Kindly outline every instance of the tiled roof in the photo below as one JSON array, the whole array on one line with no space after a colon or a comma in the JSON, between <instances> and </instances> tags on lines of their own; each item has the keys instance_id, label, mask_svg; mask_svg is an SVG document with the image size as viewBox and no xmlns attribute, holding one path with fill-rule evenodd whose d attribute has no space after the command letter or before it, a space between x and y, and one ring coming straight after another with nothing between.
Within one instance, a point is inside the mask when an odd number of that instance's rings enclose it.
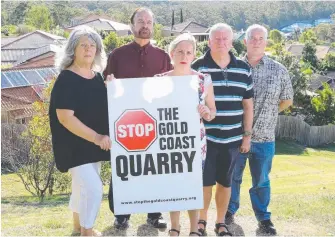
<instances>
[{"instance_id":1,"label":"tiled roof","mask_svg":"<svg viewBox=\"0 0 335 237\"><path fill-rule=\"evenodd\" d=\"M192 20L190 20L182 23L176 24L173 26L172 30L173 32L177 32L179 33L189 31L187 32L193 33L197 32L201 32L205 33L208 28L207 26L200 24ZM163 30L171 30L171 26L167 26L163 28L165 29Z\"/></svg>"},{"instance_id":2,"label":"tiled roof","mask_svg":"<svg viewBox=\"0 0 335 237\"><path fill-rule=\"evenodd\" d=\"M46 32L40 30L36 30L36 32L37 32L55 40L66 40L66 38L61 36L56 35Z\"/></svg>"},{"instance_id":3,"label":"tiled roof","mask_svg":"<svg viewBox=\"0 0 335 237\"><path fill-rule=\"evenodd\" d=\"M301 57L303 52L304 44L291 44L286 47L288 52L292 53L294 56ZM324 59L327 53L329 53L331 50L332 49L328 46L316 45L316 55L319 60L322 59Z\"/></svg>"},{"instance_id":4,"label":"tiled roof","mask_svg":"<svg viewBox=\"0 0 335 237\"><path fill-rule=\"evenodd\" d=\"M312 79L311 79L309 87L311 91L315 91L322 87L322 83L328 83L332 86L333 85L334 87L335 79L335 72L328 72L327 75L321 75L317 74L313 75Z\"/></svg>"},{"instance_id":5,"label":"tiled roof","mask_svg":"<svg viewBox=\"0 0 335 237\"><path fill-rule=\"evenodd\" d=\"M298 57L301 57L303 51L304 45L305 44L292 44L287 46L287 51Z\"/></svg>"},{"instance_id":6,"label":"tiled roof","mask_svg":"<svg viewBox=\"0 0 335 237\"><path fill-rule=\"evenodd\" d=\"M43 31L37 30L36 31L28 33L19 37L18 37L14 40L8 43L1 45L2 48L7 46L24 38L25 38L30 35L35 34L41 34L50 38L54 40L66 40L66 38L59 36L48 33Z\"/></svg>"},{"instance_id":7,"label":"tiled roof","mask_svg":"<svg viewBox=\"0 0 335 237\"><path fill-rule=\"evenodd\" d=\"M328 46L317 45L316 48L316 55L318 59L324 59L326 55L330 50L330 47Z\"/></svg>"},{"instance_id":8,"label":"tiled roof","mask_svg":"<svg viewBox=\"0 0 335 237\"><path fill-rule=\"evenodd\" d=\"M32 69L50 67L54 67L55 63L55 54L54 54L47 57L42 57L41 55L41 58L31 61L25 62L16 66L14 66L13 68L9 68L12 70L27 69ZM37 59L39 57L38 55Z\"/></svg>"},{"instance_id":9,"label":"tiled roof","mask_svg":"<svg viewBox=\"0 0 335 237\"><path fill-rule=\"evenodd\" d=\"M32 105L29 105L31 106L25 108L14 110L13 110L9 112L14 119L29 118L33 116L35 112Z\"/></svg>"},{"instance_id":10,"label":"tiled roof","mask_svg":"<svg viewBox=\"0 0 335 237\"><path fill-rule=\"evenodd\" d=\"M71 30L78 26L82 25L86 25L90 26L90 24L95 23L93 27L99 30L113 30L117 31L126 30L130 30L130 26L125 24L113 21L106 19L99 18L94 20L82 23L79 24L68 28L66 29L71 29Z\"/></svg>"},{"instance_id":11,"label":"tiled roof","mask_svg":"<svg viewBox=\"0 0 335 237\"><path fill-rule=\"evenodd\" d=\"M17 39L17 37L5 37L1 36L1 46L7 44L8 44L13 41Z\"/></svg>"},{"instance_id":12,"label":"tiled roof","mask_svg":"<svg viewBox=\"0 0 335 237\"><path fill-rule=\"evenodd\" d=\"M33 51L33 49L1 49L1 61L4 62L11 62L11 63L15 62L21 57L27 53Z\"/></svg>"},{"instance_id":13,"label":"tiled roof","mask_svg":"<svg viewBox=\"0 0 335 237\"><path fill-rule=\"evenodd\" d=\"M22 63L31 59L39 56L49 52L57 52L61 49L59 46L55 45L48 45L41 47L26 53L16 61L15 65L21 64Z\"/></svg>"},{"instance_id":14,"label":"tiled roof","mask_svg":"<svg viewBox=\"0 0 335 237\"><path fill-rule=\"evenodd\" d=\"M83 23L92 21L98 19L114 20L111 17L105 14L99 14L101 15L94 14L90 14L83 17L82 16L78 17L74 17L71 21L71 23L72 25L68 27L70 27L75 26L79 24L83 24Z\"/></svg>"},{"instance_id":15,"label":"tiled roof","mask_svg":"<svg viewBox=\"0 0 335 237\"><path fill-rule=\"evenodd\" d=\"M41 99L34 89L34 88L30 86L25 86L27 87L21 87L2 89L1 92L1 109L8 111L12 110L25 108L30 105L36 101L41 101Z\"/></svg>"}]
</instances>

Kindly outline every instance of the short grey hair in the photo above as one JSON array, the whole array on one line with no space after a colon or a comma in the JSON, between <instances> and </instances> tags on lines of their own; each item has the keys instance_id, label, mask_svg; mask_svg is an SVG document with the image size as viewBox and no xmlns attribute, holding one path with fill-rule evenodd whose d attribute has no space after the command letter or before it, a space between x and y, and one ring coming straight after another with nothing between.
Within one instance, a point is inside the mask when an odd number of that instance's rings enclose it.
<instances>
[{"instance_id":1,"label":"short grey hair","mask_svg":"<svg viewBox=\"0 0 335 237\"><path fill-rule=\"evenodd\" d=\"M105 68L107 63L107 59L102 40L100 35L94 30L88 26L78 26L73 29L66 44L60 52L56 56L56 61L55 66L61 71L66 69L74 63L75 51L81 37L86 36L93 41L96 45L96 54L94 60L92 64L92 70L99 72L102 72Z\"/></svg>"},{"instance_id":2,"label":"short grey hair","mask_svg":"<svg viewBox=\"0 0 335 237\"><path fill-rule=\"evenodd\" d=\"M233 39L234 34L232 28L232 27L227 24L223 23L218 23L214 25L210 28L209 35L209 37L211 40L214 33L215 32L220 31L227 30L231 32L232 37Z\"/></svg>"},{"instance_id":3,"label":"short grey hair","mask_svg":"<svg viewBox=\"0 0 335 237\"><path fill-rule=\"evenodd\" d=\"M263 31L264 35L264 39L267 40L268 34L268 30L263 26L258 24L254 24L250 26L249 26L246 31L245 38L247 41L251 39L253 31L258 30L259 30Z\"/></svg>"},{"instance_id":4,"label":"short grey hair","mask_svg":"<svg viewBox=\"0 0 335 237\"><path fill-rule=\"evenodd\" d=\"M179 43L183 41L186 41L192 44L193 48L193 53L196 54L196 40L194 36L189 33L182 33L184 34L179 35L170 43L168 51L170 56L172 52L175 49Z\"/></svg>"}]
</instances>

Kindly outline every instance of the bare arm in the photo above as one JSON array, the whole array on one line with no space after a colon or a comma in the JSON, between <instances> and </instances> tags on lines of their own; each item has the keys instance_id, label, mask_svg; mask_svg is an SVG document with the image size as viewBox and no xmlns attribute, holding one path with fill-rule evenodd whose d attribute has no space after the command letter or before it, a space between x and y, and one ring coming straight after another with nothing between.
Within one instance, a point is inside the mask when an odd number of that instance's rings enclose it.
<instances>
[{"instance_id":1,"label":"bare arm","mask_svg":"<svg viewBox=\"0 0 335 237\"><path fill-rule=\"evenodd\" d=\"M96 132L92 129L88 127L84 124L75 116L74 117L74 112L73 110L63 109L56 109L56 111L58 119L63 126L71 132L76 135L101 147L102 149L106 150L110 149L111 146L109 138L107 140L106 136L101 135Z\"/></svg>"},{"instance_id":2,"label":"bare arm","mask_svg":"<svg viewBox=\"0 0 335 237\"><path fill-rule=\"evenodd\" d=\"M244 131L249 131L250 133L252 129L253 119L253 99L251 98L249 99L243 99L242 103L243 107L244 113L243 119Z\"/></svg>"},{"instance_id":3,"label":"bare arm","mask_svg":"<svg viewBox=\"0 0 335 237\"><path fill-rule=\"evenodd\" d=\"M207 88L207 95L205 99L205 103L208 108L209 108L210 112L210 120L213 120L215 118L216 114L216 109L214 93L213 84L210 84Z\"/></svg>"},{"instance_id":4,"label":"bare arm","mask_svg":"<svg viewBox=\"0 0 335 237\"><path fill-rule=\"evenodd\" d=\"M250 132L252 131L253 117L253 99L251 98L249 99L243 99L242 103L244 112L243 121L244 129L243 127L244 132ZM246 136L244 135L242 140L242 144L240 148L240 152L242 153L246 153L250 151L251 143L251 134L250 134Z\"/></svg>"},{"instance_id":5,"label":"bare arm","mask_svg":"<svg viewBox=\"0 0 335 237\"><path fill-rule=\"evenodd\" d=\"M279 104L279 113L288 108L293 104L293 100L289 99L290 100L281 100Z\"/></svg>"}]
</instances>

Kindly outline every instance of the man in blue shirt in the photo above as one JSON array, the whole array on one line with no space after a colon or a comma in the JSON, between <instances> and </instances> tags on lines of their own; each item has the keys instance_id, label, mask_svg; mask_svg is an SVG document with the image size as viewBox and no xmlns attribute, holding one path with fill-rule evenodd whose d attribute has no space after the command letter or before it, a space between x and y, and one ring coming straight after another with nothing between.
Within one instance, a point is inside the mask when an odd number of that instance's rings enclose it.
<instances>
[{"instance_id":1,"label":"man in blue shirt","mask_svg":"<svg viewBox=\"0 0 335 237\"><path fill-rule=\"evenodd\" d=\"M252 123L253 119L253 85L251 77L251 72L248 64L237 58L230 52L233 40L233 32L231 26L220 23L212 26L209 35L209 44L210 50L192 64L192 68L202 73L210 73L213 83L215 100L217 111L216 118L209 122L205 121L205 125L207 137L207 154L204 169L203 179L204 193L204 209L200 211L199 230L202 234L206 234L207 214L212 195L212 188L216 183L216 196L217 216L215 228L216 235L231 235L225 223L225 218L231 193L232 174L237 158L241 152L244 153L248 152L250 148Z\"/></svg>"}]
</instances>

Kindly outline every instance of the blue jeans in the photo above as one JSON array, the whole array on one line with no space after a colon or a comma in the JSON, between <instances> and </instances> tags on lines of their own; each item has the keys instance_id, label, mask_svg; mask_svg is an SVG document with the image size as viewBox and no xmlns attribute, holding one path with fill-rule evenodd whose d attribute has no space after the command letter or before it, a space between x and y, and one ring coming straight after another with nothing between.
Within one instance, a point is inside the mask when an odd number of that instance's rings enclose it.
<instances>
[{"instance_id":1,"label":"blue jeans","mask_svg":"<svg viewBox=\"0 0 335 237\"><path fill-rule=\"evenodd\" d=\"M269 220L272 214L267 209L270 202L270 183L269 174L271 170L272 165L272 161L275 153L275 142L268 142L260 143L252 142L250 152L245 154L240 154L237 160L234 170L232 185L232 190L230 202L228 207L228 211L233 214L237 213L240 203L240 186L242 182L243 172L245 168L247 159L249 158L249 165L252 178L252 186L249 191L251 201L254 212L256 217L258 221Z\"/></svg>"}]
</instances>

